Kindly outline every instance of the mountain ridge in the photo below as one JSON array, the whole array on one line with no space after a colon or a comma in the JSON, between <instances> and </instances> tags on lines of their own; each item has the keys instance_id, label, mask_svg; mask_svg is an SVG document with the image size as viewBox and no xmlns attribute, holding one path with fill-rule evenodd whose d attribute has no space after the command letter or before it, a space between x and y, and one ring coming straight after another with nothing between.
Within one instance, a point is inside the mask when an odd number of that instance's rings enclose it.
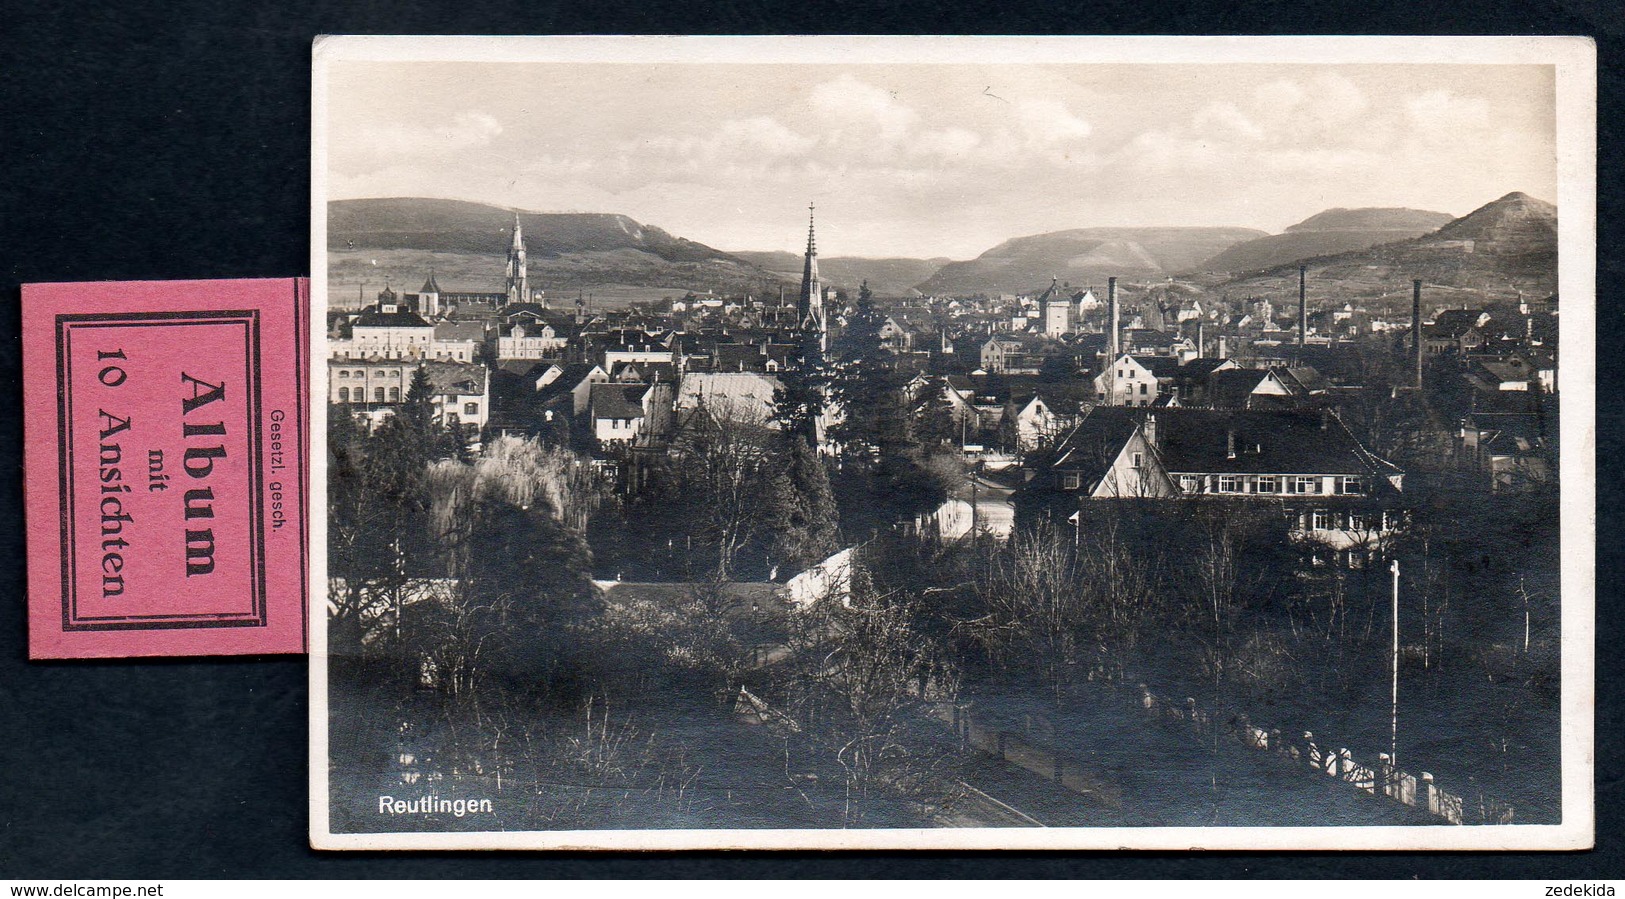
<instances>
[{"instance_id":1,"label":"mountain ridge","mask_svg":"<svg viewBox=\"0 0 1625 899\"><path fill-rule=\"evenodd\" d=\"M1316 214L1287 228L1280 234L1265 236L1230 247L1202 263L1198 271L1242 273L1262 271L1312 258L1362 250L1380 244L1417 237L1434 231L1453 220L1449 214L1404 208L1386 207L1345 208L1335 207Z\"/></svg>"},{"instance_id":2,"label":"mountain ridge","mask_svg":"<svg viewBox=\"0 0 1625 899\"><path fill-rule=\"evenodd\" d=\"M943 266L954 261L947 257L918 258L894 257L819 256L820 275L825 282L854 293L865 281L878 296L903 297L915 294L914 286L930 277ZM804 255L782 251L736 251L730 253L792 284L799 284L804 260Z\"/></svg>"},{"instance_id":3,"label":"mountain ridge","mask_svg":"<svg viewBox=\"0 0 1625 899\"><path fill-rule=\"evenodd\" d=\"M1509 297L1520 293L1553 294L1557 287L1557 210L1553 205L1516 191L1478 208L1427 234L1359 249L1304 259L1237 276L1214 288L1225 296L1280 296L1287 299L1295 294L1299 265L1306 267L1312 296L1317 285L1336 285L1323 290L1345 299L1406 296L1411 279L1421 279L1430 288L1469 290L1481 298Z\"/></svg>"},{"instance_id":4,"label":"mountain ridge","mask_svg":"<svg viewBox=\"0 0 1625 899\"><path fill-rule=\"evenodd\" d=\"M1266 232L1248 228L1216 226L1152 227L1092 227L1061 230L1007 239L971 261L949 263L915 288L925 294L986 293L1021 293L1046 285L1053 278L1081 284L1102 283L1110 276L1141 280L1162 279L1184 271L1239 242L1265 236Z\"/></svg>"},{"instance_id":5,"label":"mountain ridge","mask_svg":"<svg viewBox=\"0 0 1625 899\"><path fill-rule=\"evenodd\" d=\"M676 290L756 290L774 277L743 259L616 213L550 213L513 210L469 201L428 198L398 197L331 201L328 205L328 246L334 274L359 281L376 274L406 282L421 278L431 265L489 289L500 288L502 265L510 243L516 213L525 237L529 273L533 286L564 290L607 283L654 286ZM389 268L372 272L381 257Z\"/></svg>"}]
</instances>

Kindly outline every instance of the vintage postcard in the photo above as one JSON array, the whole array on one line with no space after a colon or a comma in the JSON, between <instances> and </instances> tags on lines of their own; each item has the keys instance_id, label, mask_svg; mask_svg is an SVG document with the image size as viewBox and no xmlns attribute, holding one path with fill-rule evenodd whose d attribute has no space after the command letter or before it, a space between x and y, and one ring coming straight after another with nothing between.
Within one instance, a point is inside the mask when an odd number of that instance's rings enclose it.
<instances>
[{"instance_id":1,"label":"vintage postcard","mask_svg":"<svg viewBox=\"0 0 1625 899\"><path fill-rule=\"evenodd\" d=\"M306 483L308 284L304 279L32 284L23 286L24 380L30 658L57 658L302 653L306 650Z\"/></svg>"},{"instance_id":2,"label":"vintage postcard","mask_svg":"<svg viewBox=\"0 0 1625 899\"><path fill-rule=\"evenodd\" d=\"M1384 848L1575 849L1592 845L1595 49L1583 38L330 38L314 49L312 392L317 399L313 523L311 838L317 848Z\"/></svg>"}]
</instances>

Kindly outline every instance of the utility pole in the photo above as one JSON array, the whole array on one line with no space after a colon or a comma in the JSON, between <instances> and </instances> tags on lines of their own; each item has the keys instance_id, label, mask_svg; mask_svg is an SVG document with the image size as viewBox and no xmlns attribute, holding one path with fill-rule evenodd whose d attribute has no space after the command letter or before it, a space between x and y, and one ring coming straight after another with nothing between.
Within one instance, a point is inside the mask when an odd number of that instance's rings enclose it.
<instances>
[{"instance_id":1,"label":"utility pole","mask_svg":"<svg viewBox=\"0 0 1625 899\"><path fill-rule=\"evenodd\" d=\"M1398 694L1399 684L1399 585L1400 567L1396 559L1391 561L1392 585L1392 649L1391 653L1392 665L1391 698L1391 742L1389 758L1390 774L1396 785L1398 781L1397 748Z\"/></svg>"},{"instance_id":2,"label":"utility pole","mask_svg":"<svg viewBox=\"0 0 1625 899\"><path fill-rule=\"evenodd\" d=\"M970 476L972 490L971 495L971 529L970 534L973 542L977 539L979 506L978 497L977 467L973 467Z\"/></svg>"}]
</instances>

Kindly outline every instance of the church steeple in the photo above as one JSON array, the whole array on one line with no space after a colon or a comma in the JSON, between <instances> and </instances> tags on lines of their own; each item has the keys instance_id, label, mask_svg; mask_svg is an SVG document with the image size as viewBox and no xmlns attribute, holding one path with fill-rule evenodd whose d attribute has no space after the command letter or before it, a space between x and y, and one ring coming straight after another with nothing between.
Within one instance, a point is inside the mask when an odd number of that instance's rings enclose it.
<instances>
[{"instance_id":1,"label":"church steeple","mask_svg":"<svg viewBox=\"0 0 1625 899\"><path fill-rule=\"evenodd\" d=\"M825 349L826 332L823 302L824 289L818 272L814 214L814 206L809 203L809 228L803 275L798 303L798 314L803 330L815 335L819 353Z\"/></svg>"},{"instance_id":2,"label":"church steeple","mask_svg":"<svg viewBox=\"0 0 1625 899\"><path fill-rule=\"evenodd\" d=\"M436 279L434 269L430 268L427 278L419 292L418 307L418 312L426 318L433 318L439 315L441 290Z\"/></svg>"},{"instance_id":3,"label":"church steeple","mask_svg":"<svg viewBox=\"0 0 1625 899\"><path fill-rule=\"evenodd\" d=\"M529 301L528 275L526 253L519 215L516 211L514 218L514 226L506 269L506 291L508 303L520 303Z\"/></svg>"}]
</instances>

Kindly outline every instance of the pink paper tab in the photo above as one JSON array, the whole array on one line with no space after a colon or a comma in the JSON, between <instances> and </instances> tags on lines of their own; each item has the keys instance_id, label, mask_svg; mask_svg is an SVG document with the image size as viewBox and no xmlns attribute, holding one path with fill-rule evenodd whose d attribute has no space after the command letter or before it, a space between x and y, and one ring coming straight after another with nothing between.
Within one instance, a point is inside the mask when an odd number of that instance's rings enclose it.
<instances>
[{"instance_id":1,"label":"pink paper tab","mask_svg":"<svg viewBox=\"0 0 1625 899\"><path fill-rule=\"evenodd\" d=\"M307 283L305 279L24 285L22 293L30 641L31 658L224 655L305 652L307 444Z\"/></svg>"}]
</instances>

